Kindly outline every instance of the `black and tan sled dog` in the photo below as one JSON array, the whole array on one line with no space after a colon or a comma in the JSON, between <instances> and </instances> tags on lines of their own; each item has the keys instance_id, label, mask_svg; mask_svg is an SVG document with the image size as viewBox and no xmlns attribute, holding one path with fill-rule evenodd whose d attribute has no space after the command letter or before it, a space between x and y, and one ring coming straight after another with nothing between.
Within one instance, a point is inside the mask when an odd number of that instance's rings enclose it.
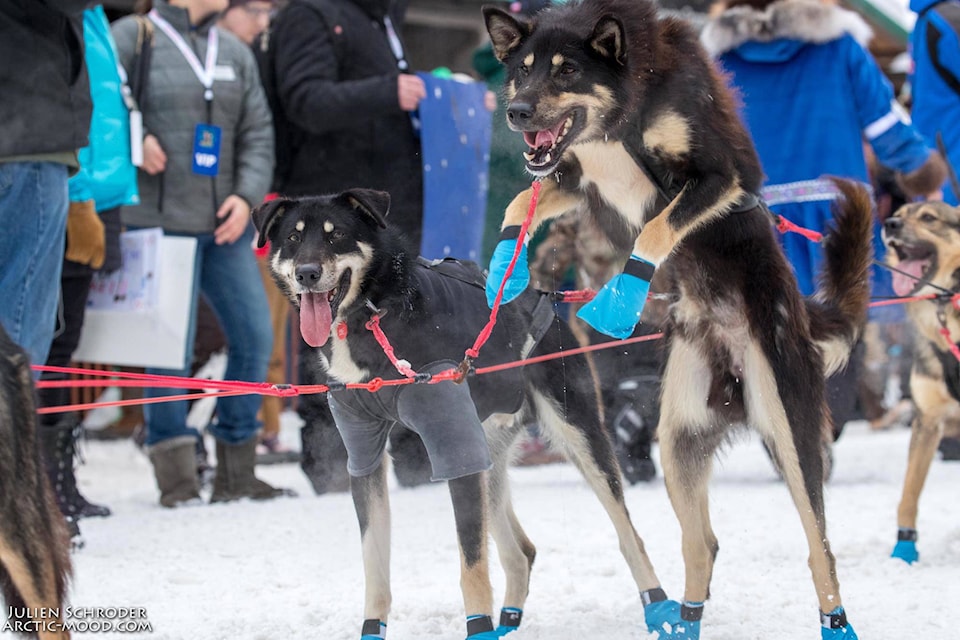
<instances>
[{"instance_id":1,"label":"black and tan sled dog","mask_svg":"<svg viewBox=\"0 0 960 640\"><path fill-rule=\"evenodd\" d=\"M953 343L960 339L960 312L951 304L950 295L960 291L960 209L941 202L906 204L884 222L883 235L886 248L886 263L896 269L893 278L895 292L902 296L920 296L936 293L940 298L908 302L907 313L913 328L914 359L910 376L910 391L918 413L913 420L906 475L897 514L898 540L892 555L912 564L919 556L916 548L918 501L934 456L943 435L960 437L960 363L951 351L951 345L940 331L946 328Z\"/></svg>"},{"instance_id":2,"label":"black and tan sled dog","mask_svg":"<svg viewBox=\"0 0 960 640\"><path fill-rule=\"evenodd\" d=\"M483 9L494 52L506 67L507 124L528 142L527 170L543 180L533 226L573 209L593 217L609 238L667 276L671 296L658 437L666 485L682 530L686 581L683 604L667 599L653 570L639 575L648 628L664 638L697 638L718 546L709 518L708 485L714 453L738 426L756 429L779 463L809 544L809 561L821 614L824 638L856 638L843 610L833 556L827 540L822 483L821 439L830 422L824 399L824 376L844 366L866 318L872 205L865 189L838 181L841 194L833 230L823 245L826 259L819 295L805 301L778 245L768 210L756 197L762 182L761 166L749 136L738 118L734 97L687 25L673 18L658 18L653 4L645 0L577 0L548 8L527 20L492 6ZM527 214L533 190L526 190L507 207L503 223L505 240Z\"/></svg>"},{"instance_id":3,"label":"black and tan sled dog","mask_svg":"<svg viewBox=\"0 0 960 640\"><path fill-rule=\"evenodd\" d=\"M0 590L6 603L4 629L45 640L63 640L70 635L63 629L60 613L70 572L69 545L66 527L43 468L37 443L37 414L31 372L27 356L0 326Z\"/></svg>"},{"instance_id":4,"label":"black and tan sled dog","mask_svg":"<svg viewBox=\"0 0 960 640\"><path fill-rule=\"evenodd\" d=\"M455 368L488 320L483 274L477 265L449 260L434 264L415 258L392 229L384 227L390 198L383 192L355 189L337 195L275 200L253 211L260 238L271 242L269 264L276 282L299 309L302 336L315 350L318 372L334 389L327 396L348 451L352 493L360 525L366 585L363 638L382 638L391 604L389 577L389 510L383 450L388 430L398 422L420 434L429 454L435 480L449 480L461 555L462 590L470 640L495 638L518 627L536 551L513 512L507 478L511 447L525 424L535 419L582 473L607 512L619 537L621 550L636 580L653 572L625 506L621 472L600 416L599 401L586 357L574 356L467 378L461 385L451 381L427 384L429 375ZM578 345L568 327L555 316L549 297L530 290L502 310L493 331L474 364L478 368L561 351ZM366 325L375 316L397 357L420 376L421 383L370 390L336 389L338 384L402 378ZM494 538L507 581L499 625L494 629L492 593L488 569L487 535Z\"/></svg>"}]
</instances>

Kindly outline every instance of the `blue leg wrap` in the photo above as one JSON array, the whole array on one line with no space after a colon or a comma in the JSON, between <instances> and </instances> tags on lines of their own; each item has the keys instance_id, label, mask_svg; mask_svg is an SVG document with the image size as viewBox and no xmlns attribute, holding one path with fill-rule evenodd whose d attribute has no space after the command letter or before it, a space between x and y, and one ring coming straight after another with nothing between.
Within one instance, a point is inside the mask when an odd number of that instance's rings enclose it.
<instances>
[{"instance_id":1,"label":"blue leg wrap","mask_svg":"<svg viewBox=\"0 0 960 640\"><path fill-rule=\"evenodd\" d=\"M492 309L498 292L514 253L519 232L519 227L512 226L504 229L501 235L501 239L496 246L490 260L486 282L486 294L488 305ZM529 283L529 271L527 255L527 237L522 248L510 277L506 282L501 303L505 304L517 298L527 287Z\"/></svg>"},{"instance_id":2,"label":"blue leg wrap","mask_svg":"<svg viewBox=\"0 0 960 640\"><path fill-rule=\"evenodd\" d=\"M821 628L822 640L858 640L858 637L852 626L848 624L843 607L837 607L828 614L821 613Z\"/></svg>"},{"instance_id":3,"label":"blue leg wrap","mask_svg":"<svg viewBox=\"0 0 960 640\"><path fill-rule=\"evenodd\" d=\"M498 637L502 637L509 633L517 630L520 625L522 618L522 610L514 607L503 607L501 610L500 622L495 631Z\"/></svg>"},{"instance_id":4,"label":"blue leg wrap","mask_svg":"<svg viewBox=\"0 0 960 640\"><path fill-rule=\"evenodd\" d=\"M361 640L384 640L386 633L386 623L382 622L378 619L368 619L363 622Z\"/></svg>"},{"instance_id":5,"label":"blue leg wrap","mask_svg":"<svg viewBox=\"0 0 960 640\"><path fill-rule=\"evenodd\" d=\"M635 255L631 255L623 272L610 280L597 294L594 299L584 305L576 315L598 331L616 338L623 339L630 336L639 320L649 292L650 282L654 272L654 265Z\"/></svg>"},{"instance_id":6,"label":"blue leg wrap","mask_svg":"<svg viewBox=\"0 0 960 640\"><path fill-rule=\"evenodd\" d=\"M905 528L898 529L898 540L890 557L901 559L909 564L916 562L919 558L919 553L916 548L917 532L915 529Z\"/></svg>"}]
</instances>

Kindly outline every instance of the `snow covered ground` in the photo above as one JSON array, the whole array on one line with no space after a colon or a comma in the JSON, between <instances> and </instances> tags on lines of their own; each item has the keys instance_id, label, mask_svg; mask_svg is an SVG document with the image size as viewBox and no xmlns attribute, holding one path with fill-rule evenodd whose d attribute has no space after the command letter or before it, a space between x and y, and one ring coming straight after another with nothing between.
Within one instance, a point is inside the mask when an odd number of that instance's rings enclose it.
<instances>
[{"instance_id":1,"label":"snow covered ground","mask_svg":"<svg viewBox=\"0 0 960 640\"><path fill-rule=\"evenodd\" d=\"M150 464L132 443L89 443L78 475L85 495L113 507L114 517L81 521L87 548L75 554L71 604L86 607L143 606L154 631L147 639L357 640L362 614L363 587L358 528L348 494L315 496L296 464L261 467L259 473L270 482L296 489L301 497L259 504L249 502L168 510L159 507ZM920 562L913 567L889 558L896 534L895 513L906 462L908 429L872 433L865 424L852 423L835 447L835 474L826 491L829 531L848 615L863 640L952 640L960 636L954 619L960 596L960 463L935 460L920 509ZM712 515L721 546L701 634L704 640L813 640L819 637L817 607L798 518L784 486L774 474L758 441L747 437L721 457L712 484ZM510 640L646 639L641 606L609 521L573 466L557 464L511 470L517 513L538 550L523 626ZM393 491L393 610L388 629L389 640L459 640L465 637L450 500L443 484ZM630 511L668 594L679 599L683 581L679 529L661 478L653 483L627 488ZM286 414L283 438L297 443L296 417ZM496 565L493 572L496 597L502 596L502 575ZM131 638L131 634L98 633L76 637Z\"/></svg>"}]
</instances>

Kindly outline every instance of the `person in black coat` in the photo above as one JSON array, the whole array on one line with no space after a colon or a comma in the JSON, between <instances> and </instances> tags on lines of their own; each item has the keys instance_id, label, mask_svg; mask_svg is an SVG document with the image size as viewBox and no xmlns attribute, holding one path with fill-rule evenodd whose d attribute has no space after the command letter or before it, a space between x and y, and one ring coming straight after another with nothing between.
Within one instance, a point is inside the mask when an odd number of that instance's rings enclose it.
<instances>
[{"instance_id":1,"label":"person in black coat","mask_svg":"<svg viewBox=\"0 0 960 640\"><path fill-rule=\"evenodd\" d=\"M426 94L423 81L411 72L398 31L409 0L292 0L276 17L260 49L270 48L268 72L262 74L273 104L278 159L273 188L287 197L340 192L356 186L387 191L391 196L389 223L403 232L413 253L419 253L423 212L422 162L415 110ZM323 394L300 397L298 411L303 420L301 466L317 493L346 490L349 483L346 468L346 452ZM390 440L395 472L401 485L412 486L430 481L430 463L419 437L400 426L392 431ZM298 375L301 384L322 384L327 381L310 349L301 339Z\"/></svg>"},{"instance_id":2,"label":"person in black coat","mask_svg":"<svg viewBox=\"0 0 960 640\"><path fill-rule=\"evenodd\" d=\"M414 248L419 248L423 198L420 141L413 122L415 109L425 95L424 82L411 73L397 32L407 3L388 0L294 0L277 17L270 36L274 54L277 97L282 110L279 126L286 129L285 140L278 140L289 156L285 166L278 169L277 191L289 196L331 193L358 186L386 191L391 194L390 224L404 231Z\"/></svg>"}]
</instances>

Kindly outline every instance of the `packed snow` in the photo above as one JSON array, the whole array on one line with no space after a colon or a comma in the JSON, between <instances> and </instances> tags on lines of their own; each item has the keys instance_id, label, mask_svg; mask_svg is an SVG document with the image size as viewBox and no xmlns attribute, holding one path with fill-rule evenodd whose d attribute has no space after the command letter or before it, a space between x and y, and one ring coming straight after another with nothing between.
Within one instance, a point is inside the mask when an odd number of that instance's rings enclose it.
<instances>
[{"instance_id":1,"label":"packed snow","mask_svg":"<svg viewBox=\"0 0 960 640\"><path fill-rule=\"evenodd\" d=\"M166 509L159 507L150 463L133 442L87 442L78 476L85 496L114 509L112 518L81 520L86 547L73 554L74 576L69 598L74 607L143 607L153 631L146 635L110 633L78 634L74 637L108 638L272 640L279 639L357 640L363 615L363 577L358 530L350 494L315 495L296 464L260 466L257 471L266 481L298 490L299 498ZM920 562L912 566L889 557L896 535L895 514L906 463L909 429L872 432L865 423L851 423L835 448L835 472L826 490L828 528L848 616L862 640L952 640L959 637L954 616L960 597L960 514L956 497L960 481L960 462L934 461L920 505ZM702 625L702 640L813 640L820 637L816 598L806 562L807 550L798 518L785 487L773 471L758 440L747 436L721 455L711 485L712 518L721 547ZM647 640L638 593L619 551L615 533L598 502L572 465L562 463L511 469L515 510L538 550L522 627L510 640ZM393 488L392 583L393 603L387 636L390 640L460 640L465 636L452 508L445 486L439 484L411 489ZM660 476L651 483L626 488L630 512L669 596L680 599L683 590L680 532ZM296 415L285 413L283 437L292 446L299 440ZM497 608L504 589L495 552L492 574Z\"/></svg>"}]
</instances>

